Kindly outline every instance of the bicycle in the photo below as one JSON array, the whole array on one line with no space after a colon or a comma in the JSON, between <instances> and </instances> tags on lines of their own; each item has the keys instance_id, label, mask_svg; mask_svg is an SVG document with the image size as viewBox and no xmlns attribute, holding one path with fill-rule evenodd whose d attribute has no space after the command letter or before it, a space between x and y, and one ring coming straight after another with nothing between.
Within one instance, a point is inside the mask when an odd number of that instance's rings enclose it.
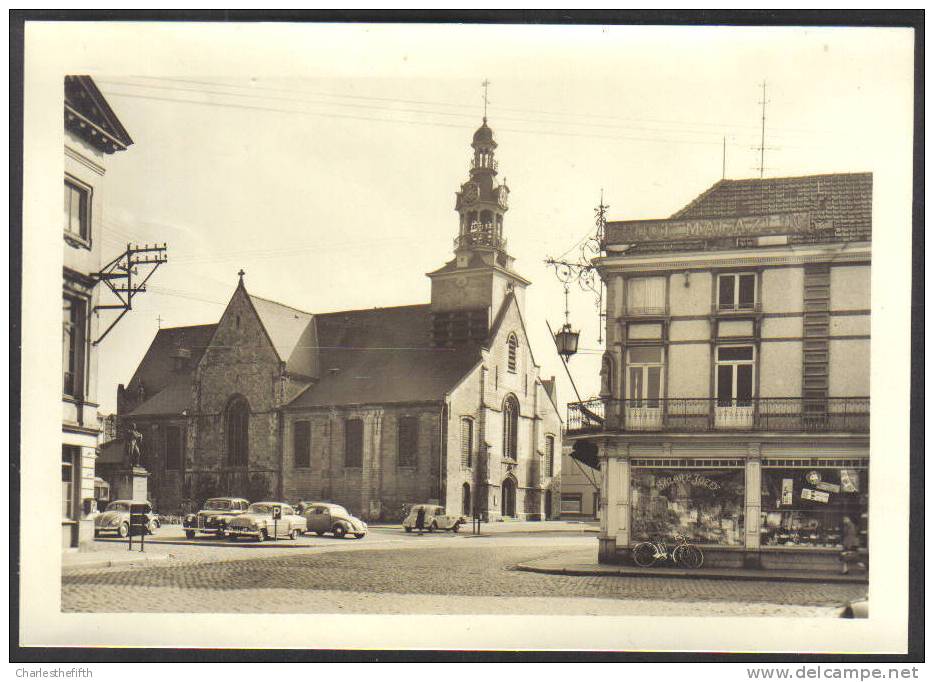
<instances>
[{"instance_id":1,"label":"bicycle","mask_svg":"<svg viewBox=\"0 0 934 682\"><path fill-rule=\"evenodd\" d=\"M702 551L695 545L688 543L683 535L677 533L674 538L678 544L669 552L664 539L642 542L633 547L632 552L633 561L639 566L645 568L651 567L659 561L663 561L670 558L674 565L692 569L701 568L704 559Z\"/></svg>"}]
</instances>

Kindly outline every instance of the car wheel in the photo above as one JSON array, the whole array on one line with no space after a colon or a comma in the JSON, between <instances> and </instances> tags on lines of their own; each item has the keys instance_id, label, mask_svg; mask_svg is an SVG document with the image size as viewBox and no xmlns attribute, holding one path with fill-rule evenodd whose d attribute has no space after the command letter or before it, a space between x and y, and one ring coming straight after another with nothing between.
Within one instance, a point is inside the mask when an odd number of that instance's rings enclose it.
<instances>
[{"instance_id":1,"label":"car wheel","mask_svg":"<svg viewBox=\"0 0 934 682\"><path fill-rule=\"evenodd\" d=\"M405 532L410 533L414 530L410 527L404 527Z\"/></svg>"},{"instance_id":2,"label":"car wheel","mask_svg":"<svg viewBox=\"0 0 934 682\"><path fill-rule=\"evenodd\" d=\"M187 539L193 539L196 535L195 531L187 530L186 529L185 534Z\"/></svg>"},{"instance_id":3,"label":"car wheel","mask_svg":"<svg viewBox=\"0 0 934 682\"><path fill-rule=\"evenodd\" d=\"M295 540L300 536L300 533L298 529L292 528L289 534L289 538L294 541Z\"/></svg>"},{"instance_id":4,"label":"car wheel","mask_svg":"<svg viewBox=\"0 0 934 682\"><path fill-rule=\"evenodd\" d=\"M267 529L265 528L264 528L260 530L258 541L263 542L269 540L269 534Z\"/></svg>"},{"instance_id":5,"label":"car wheel","mask_svg":"<svg viewBox=\"0 0 934 682\"><path fill-rule=\"evenodd\" d=\"M100 536L100 531L96 529L94 531L94 536L95 538L99 538Z\"/></svg>"},{"instance_id":6,"label":"car wheel","mask_svg":"<svg viewBox=\"0 0 934 682\"><path fill-rule=\"evenodd\" d=\"M459 532L460 524L461 523L456 523L451 527L452 532L456 533Z\"/></svg>"},{"instance_id":7,"label":"car wheel","mask_svg":"<svg viewBox=\"0 0 934 682\"><path fill-rule=\"evenodd\" d=\"M129 523L122 523L118 529L118 535L122 538L126 538L129 534Z\"/></svg>"},{"instance_id":8,"label":"car wheel","mask_svg":"<svg viewBox=\"0 0 934 682\"><path fill-rule=\"evenodd\" d=\"M365 535L365 533L355 533L354 536L358 539L362 539Z\"/></svg>"},{"instance_id":9,"label":"car wheel","mask_svg":"<svg viewBox=\"0 0 934 682\"><path fill-rule=\"evenodd\" d=\"M436 522L432 522L428 529L429 532L433 532L439 529L437 525Z\"/></svg>"},{"instance_id":10,"label":"car wheel","mask_svg":"<svg viewBox=\"0 0 934 682\"><path fill-rule=\"evenodd\" d=\"M342 526L338 525L333 528L333 533L336 538L343 538L346 534L346 529Z\"/></svg>"},{"instance_id":11,"label":"car wheel","mask_svg":"<svg viewBox=\"0 0 934 682\"><path fill-rule=\"evenodd\" d=\"M318 530L320 531L314 531L316 535L320 536L324 536L326 532Z\"/></svg>"}]
</instances>

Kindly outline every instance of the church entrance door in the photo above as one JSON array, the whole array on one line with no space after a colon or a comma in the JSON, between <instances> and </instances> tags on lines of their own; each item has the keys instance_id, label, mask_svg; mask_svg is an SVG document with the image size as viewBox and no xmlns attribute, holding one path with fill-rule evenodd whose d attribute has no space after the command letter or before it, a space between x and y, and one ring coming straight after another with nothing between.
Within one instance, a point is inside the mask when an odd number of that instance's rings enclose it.
<instances>
[{"instance_id":1,"label":"church entrance door","mask_svg":"<svg viewBox=\"0 0 934 682\"><path fill-rule=\"evenodd\" d=\"M513 479L508 478L503 481L502 488L502 516L516 517L516 484Z\"/></svg>"}]
</instances>

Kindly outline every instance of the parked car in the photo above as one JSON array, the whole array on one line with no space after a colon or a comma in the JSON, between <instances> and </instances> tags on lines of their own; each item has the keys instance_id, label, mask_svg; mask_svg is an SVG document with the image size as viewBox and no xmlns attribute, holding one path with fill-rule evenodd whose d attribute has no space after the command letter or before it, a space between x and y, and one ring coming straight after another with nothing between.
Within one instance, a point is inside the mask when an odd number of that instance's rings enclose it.
<instances>
[{"instance_id":1,"label":"parked car","mask_svg":"<svg viewBox=\"0 0 934 682\"><path fill-rule=\"evenodd\" d=\"M406 532L412 532L416 527L419 511L424 510L424 518L423 527L430 532L437 530L450 530L454 532L458 532L460 525L466 523L467 519L461 515L450 515L446 514L445 508L441 506L425 504L417 504L412 506L411 510L403 522L403 526Z\"/></svg>"},{"instance_id":2,"label":"parked car","mask_svg":"<svg viewBox=\"0 0 934 682\"><path fill-rule=\"evenodd\" d=\"M113 532L120 537L127 537L130 529L130 510L132 504L145 504L147 517L148 519L146 529L147 534L152 534L159 526L158 515L153 512L150 502L141 503L131 500L116 500L109 503L104 511L97 515L94 520L95 527L94 534L98 538L101 534Z\"/></svg>"},{"instance_id":3,"label":"parked car","mask_svg":"<svg viewBox=\"0 0 934 682\"><path fill-rule=\"evenodd\" d=\"M307 525L304 517L296 514L291 505L280 502L257 502L249 505L245 512L231 518L226 526L226 535L231 538L244 537L254 537L261 541L280 536L285 536L295 539L307 531ZM277 508L281 515L279 519L274 519L274 513Z\"/></svg>"},{"instance_id":4,"label":"parked car","mask_svg":"<svg viewBox=\"0 0 934 682\"><path fill-rule=\"evenodd\" d=\"M227 525L233 517L243 514L249 506L249 502L244 498L222 497L207 499L203 509L196 514L187 514L182 524L187 538L194 538L197 532L218 535L225 535Z\"/></svg>"},{"instance_id":5,"label":"parked car","mask_svg":"<svg viewBox=\"0 0 934 682\"><path fill-rule=\"evenodd\" d=\"M859 619L868 618L868 611L869 605L868 596L863 598L854 600L847 603L841 611L839 615L840 618Z\"/></svg>"},{"instance_id":6,"label":"parked car","mask_svg":"<svg viewBox=\"0 0 934 682\"><path fill-rule=\"evenodd\" d=\"M351 514L342 506L329 503L310 503L305 510L305 516L308 531L312 531L320 536L331 532L336 538L342 538L349 534L359 539L366 535L368 528L366 523Z\"/></svg>"}]
</instances>

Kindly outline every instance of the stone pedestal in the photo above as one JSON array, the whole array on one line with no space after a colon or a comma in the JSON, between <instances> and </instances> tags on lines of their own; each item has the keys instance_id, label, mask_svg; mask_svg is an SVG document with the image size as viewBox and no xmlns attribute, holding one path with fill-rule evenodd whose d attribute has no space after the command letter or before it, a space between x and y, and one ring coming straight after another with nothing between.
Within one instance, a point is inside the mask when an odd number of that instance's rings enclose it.
<instances>
[{"instance_id":1,"label":"stone pedestal","mask_svg":"<svg viewBox=\"0 0 934 682\"><path fill-rule=\"evenodd\" d=\"M141 502L148 501L148 479L150 475L148 471L139 466L135 466L130 469L118 472L115 478L115 485L112 491L112 499L117 500L131 500Z\"/></svg>"}]
</instances>

